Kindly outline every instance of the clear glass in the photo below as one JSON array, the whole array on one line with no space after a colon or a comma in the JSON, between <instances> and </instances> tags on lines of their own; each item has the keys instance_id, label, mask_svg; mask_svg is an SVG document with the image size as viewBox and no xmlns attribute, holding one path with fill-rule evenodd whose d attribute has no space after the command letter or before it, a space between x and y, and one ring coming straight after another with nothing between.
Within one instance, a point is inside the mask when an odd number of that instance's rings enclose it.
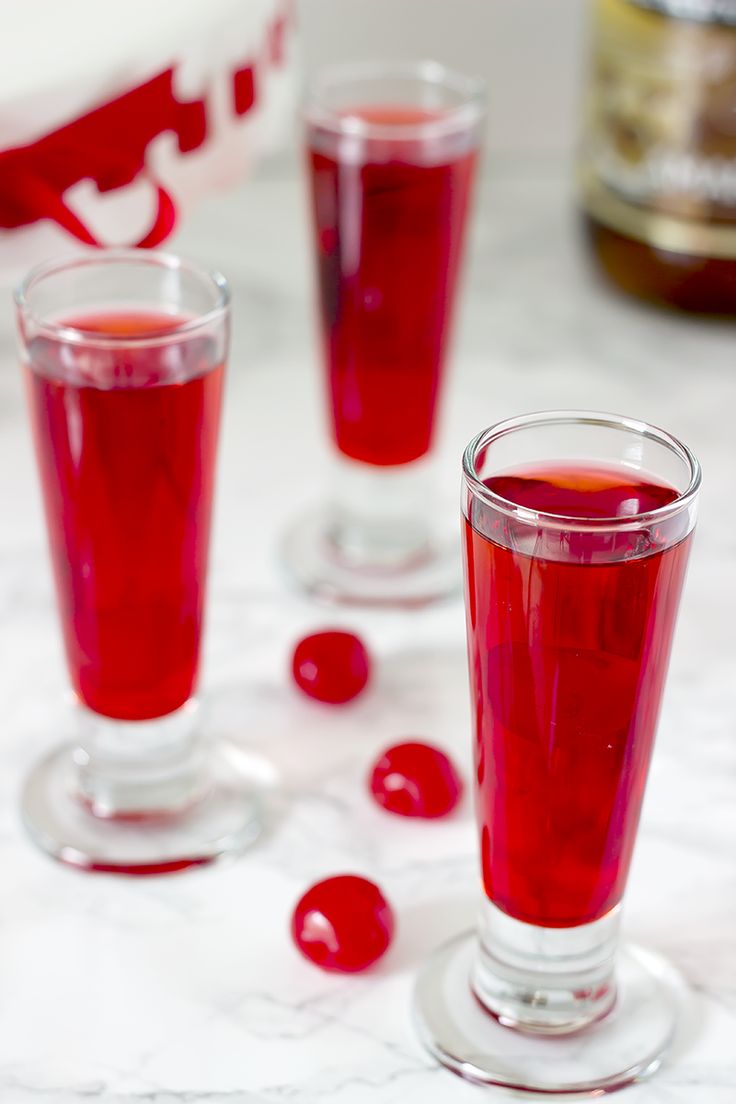
<instances>
[{"instance_id":1,"label":"clear glass","mask_svg":"<svg viewBox=\"0 0 736 1104\"><path fill-rule=\"evenodd\" d=\"M418 64L373 64L341 66L321 74L306 93L303 110L317 273L319 315L334 457L331 493L326 507L296 522L283 548L289 570L306 590L332 600L367 604L416 605L441 597L460 583L456 546L435 529L425 502L434 489L432 454L465 233L483 128L484 104L481 84L429 62Z\"/></svg>"},{"instance_id":2,"label":"clear glass","mask_svg":"<svg viewBox=\"0 0 736 1104\"><path fill-rule=\"evenodd\" d=\"M685 990L675 971L652 953L618 946L620 910L639 818L696 511L701 472L693 453L669 434L641 422L605 414L562 411L511 419L479 434L465 451L463 497L467 628L476 774L476 799L484 893L479 931L462 935L436 953L418 981L416 1008L421 1035L442 1062L473 1080L542 1092L591 1092L614 1088L655 1070L674 1035ZM580 490L599 496L581 508Z\"/></svg>"},{"instance_id":3,"label":"clear glass","mask_svg":"<svg viewBox=\"0 0 736 1104\"><path fill-rule=\"evenodd\" d=\"M47 264L35 269L16 291L18 333L69 676L77 705L75 742L53 750L33 771L22 794L23 819L34 840L55 857L88 869L142 873L176 870L240 850L258 834L257 806L246 779L239 776L226 749L212 746L201 734L196 701L222 388L229 338L229 291L223 276L205 272L175 257L143 251L110 250Z\"/></svg>"}]
</instances>

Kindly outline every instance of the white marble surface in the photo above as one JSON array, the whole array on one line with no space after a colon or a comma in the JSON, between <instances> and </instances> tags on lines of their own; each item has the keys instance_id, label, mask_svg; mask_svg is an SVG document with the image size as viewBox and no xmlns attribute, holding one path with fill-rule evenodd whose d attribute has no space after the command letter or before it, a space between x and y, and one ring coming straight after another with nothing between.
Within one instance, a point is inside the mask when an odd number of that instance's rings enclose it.
<instances>
[{"instance_id":1,"label":"white marble surface","mask_svg":"<svg viewBox=\"0 0 736 1104\"><path fill-rule=\"evenodd\" d=\"M469 742L461 608L459 602L416 615L334 614L290 594L273 559L279 532L296 509L319 496L326 464L312 335L301 192L293 178L273 173L200 210L175 247L224 270L233 281L236 325L222 453L204 685L214 730L272 759L285 795L271 834L237 864L165 878L130 880L85 875L58 866L31 848L17 820L18 784L33 760L66 730L63 672L35 480L12 347L10 309L2 311L0 383L0 574L2 725L0 771L0 1102L5 1103L247 1104L463 1104L504 1095L466 1085L430 1061L413 1036L409 1006L412 978L425 953L472 918L478 891L473 823L469 806L445 824L415 824L393 820L371 804L364 787L365 768L382 745L412 733L446 744L467 766ZM694 987L695 1025L683 1049L650 1082L624 1091L629 1104L732 1104L736 1099L736 623L733 411L736 407L736 343L732 328L660 316L606 295L596 286L577 247L566 173L553 164L491 165L481 199L458 336L442 453L449 518L454 514L460 446L482 425L510 413L551 406L593 406L651 419L682 435L701 455L706 477L700 521L625 913L628 934L671 955ZM311 879L343 871L364 872L381 882L398 912L399 932L393 948L374 972L352 980L322 974L299 957L287 937L291 906ZM330 711L299 698L286 676L290 645L304 630L338 621L363 631L378 659L372 691L353 706Z\"/></svg>"}]
</instances>

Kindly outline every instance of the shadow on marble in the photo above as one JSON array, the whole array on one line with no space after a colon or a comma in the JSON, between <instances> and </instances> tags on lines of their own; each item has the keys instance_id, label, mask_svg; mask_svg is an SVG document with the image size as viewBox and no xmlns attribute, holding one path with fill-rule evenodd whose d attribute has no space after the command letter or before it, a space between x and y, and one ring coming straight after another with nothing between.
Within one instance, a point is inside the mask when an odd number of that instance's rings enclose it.
<instances>
[{"instance_id":1,"label":"shadow on marble","mask_svg":"<svg viewBox=\"0 0 736 1104\"><path fill-rule=\"evenodd\" d=\"M383 704L391 717L400 717L404 728L410 722L405 734L438 741L460 749L464 755L470 751L470 729L466 655L464 641L459 641L455 647L441 644L401 649L384 656L376 686Z\"/></svg>"},{"instance_id":2,"label":"shadow on marble","mask_svg":"<svg viewBox=\"0 0 736 1104\"><path fill-rule=\"evenodd\" d=\"M433 899L416 905L404 906L397 919L397 935L391 953L375 973L391 973L406 970L415 973L427 957L439 946L460 932L472 928L475 924L479 905L479 894L466 894Z\"/></svg>"}]
</instances>

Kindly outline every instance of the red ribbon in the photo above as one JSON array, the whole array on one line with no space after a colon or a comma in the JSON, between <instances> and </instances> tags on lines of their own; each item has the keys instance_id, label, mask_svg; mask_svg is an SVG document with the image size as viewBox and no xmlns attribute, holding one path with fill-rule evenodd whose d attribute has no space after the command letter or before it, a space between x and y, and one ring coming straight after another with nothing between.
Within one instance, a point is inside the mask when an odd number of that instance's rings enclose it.
<instances>
[{"instance_id":1,"label":"red ribbon","mask_svg":"<svg viewBox=\"0 0 736 1104\"><path fill-rule=\"evenodd\" d=\"M136 179L147 179L156 188L156 209L152 225L134 246L148 248L162 243L176 227L177 211L173 197L152 174L145 161L147 147L154 138L167 130L176 133L180 152L185 153L200 147L207 137L206 108L203 98L180 102L173 93L173 67L31 143L0 152L0 228L12 229L49 218L82 243L95 246L103 245L63 199L67 190L82 180L92 179L101 193L127 186ZM257 103L256 67L250 62L233 72L233 110L242 116ZM266 39L266 57L271 64L280 65L284 62L284 37L292 16L290 0L283 0L280 12L269 27Z\"/></svg>"},{"instance_id":2,"label":"red ribbon","mask_svg":"<svg viewBox=\"0 0 736 1104\"><path fill-rule=\"evenodd\" d=\"M120 188L139 178L148 178L156 189L156 210L152 225L136 245L143 247L157 246L173 231L177 215L174 200L161 183L152 177L145 163L146 149L153 138L165 131L172 131L177 135L179 150L185 152L201 146L206 136L205 105L203 99L181 102L174 97L172 86L172 68L30 144L0 152L0 226L9 229L30 224L42 219L51 219L79 240L90 245L101 244L87 226L66 204L63 197L68 189L83 179L92 179L101 193Z\"/></svg>"}]
</instances>

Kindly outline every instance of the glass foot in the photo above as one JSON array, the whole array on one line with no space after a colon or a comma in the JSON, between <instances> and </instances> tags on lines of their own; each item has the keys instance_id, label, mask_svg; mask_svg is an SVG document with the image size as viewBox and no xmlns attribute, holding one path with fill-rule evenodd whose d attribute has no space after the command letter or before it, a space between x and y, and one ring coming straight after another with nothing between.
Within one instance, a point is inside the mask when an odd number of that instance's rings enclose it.
<instances>
[{"instance_id":1,"label":"glass foot","mask_svg":"<svg viewBox=\"0 0 736 1104\"><path fill-rule=\"evenodd\" d=\"M261 832L263 784L256 773L244 767L245 755L221 745L208 754L207 787L185 808L157 815L140 814L105 817L94 815L80 797L78 768L73 745L62 745L36 764L27 780L22 795L22 820L35 843L56 859L85 870L140 875L173 872L236 855L248 847Z\"/></svg>"},{"instance_id":2,"label":"glass foot","mask_svg":"<svg viewBox=\"0 0 736 1104\"><path fill-rule=\"evenodd\" d=\"M677 971L658 955L630 945L621 946L616 962L617 999L611 1013L589 1026L568 1035L541 1035L504 1026L485 1009L471 991L470 979L478 949L478 934L474 930L454 938L436 951L421 971L415 990L415 1019L422 1042L443 1065L472 1082L543 1093L601 1094L654 1073L672 1041L687 998L687 986Z\"/></svg>"},{"instance_id":3,"label":"glass foot","mask_svg":"<svg viewBox=\"0 0 736 1104\"><path fill-rule=\"evenodd\" d=\"M286 534L282 544L281 557L291 577L304 591L315 597L338 604L384 607L417 608L446 598L460 591L462 577L458 541L453 533L450 538L431 537L410 555L384 556L372 563L369 556L350 556L343 553L333 535L333 523L328 510L316 510L299 519Z\"/></svg>"}]
</instances>

